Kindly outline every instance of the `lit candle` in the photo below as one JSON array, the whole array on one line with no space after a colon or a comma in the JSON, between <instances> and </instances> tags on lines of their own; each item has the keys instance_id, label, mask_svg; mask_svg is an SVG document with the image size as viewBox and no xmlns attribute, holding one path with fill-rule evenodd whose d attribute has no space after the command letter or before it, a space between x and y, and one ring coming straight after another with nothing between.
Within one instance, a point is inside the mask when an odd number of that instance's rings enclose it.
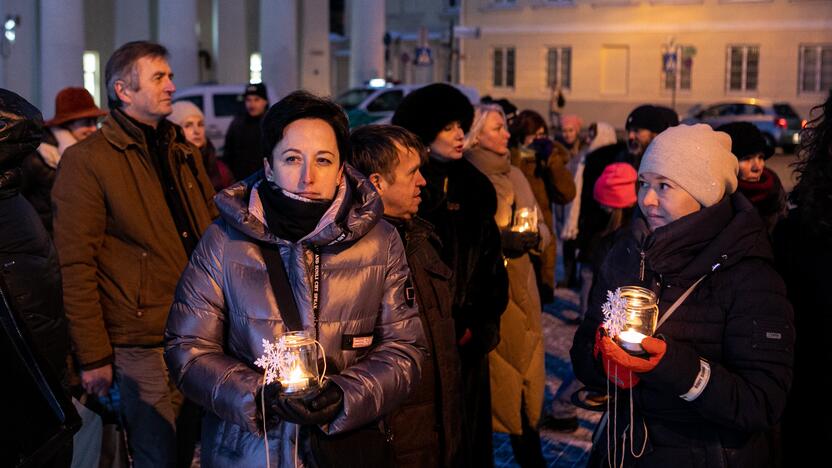
<instances>
[{"instance_id":1,"label":"lit candle","mask_svg":"<svg viewBox=\"0 0 832 468\"><path fill-rule=\"evenodd\" d=\"M310 378L313 377L310 373L305 371L299 363L296 363L293 367L288 376L279 379L285 393L294 393L308 389Z\"/></svg>"},{"instance_id":2,"label":"lit candle","mask_svg":"<svg viewBox=\"0 0 832 468\"><path fill-rule=\"evenodd\" d=\"M622 332L618 335L619 343L624 350L635 352L642 352L643 350L641 343L646 336L646 335L631 329L629 329Z\"/></svg>"},{"instance_id":3,"label":"lit candle","mask_svg":"<svg viewBox=\"0 0 832 468\"><path fill-rule=\"evenodd\" d=\"M534 209L524 208L520 208L515 213L512 227L512 231L519 232L536 232L536 225L537 221L536 216L536 212Z\"/></svg>"}]
</instances>

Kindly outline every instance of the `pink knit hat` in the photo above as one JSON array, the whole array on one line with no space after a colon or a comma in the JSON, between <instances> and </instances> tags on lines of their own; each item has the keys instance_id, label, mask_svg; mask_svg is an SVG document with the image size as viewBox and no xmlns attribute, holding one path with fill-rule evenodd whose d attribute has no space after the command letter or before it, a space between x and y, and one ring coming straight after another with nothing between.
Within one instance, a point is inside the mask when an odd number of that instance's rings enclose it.
<instances>
[{"instance_id":1,"label":"pink knit hat","mask_svg":"<svg viewBox=\"0 0 832 468\"><path fill-rule=\"evenodd\" d=\"M565 114L560 117L560 123L561 127L569 125L573 126L579 130L583 127L583 123L582 119L578 116L574 114Z\"/></svg>"},{"instance_id":2,"label":"pink knit hat","mask_svg":"<svg viewBox=\"0 0 832 468\"><path fill-rule=\"evenodd\" d=\"M636 185L637 174L634 168L630 164L621 162L611 164L606 167L599 178L594 185L593 194L595 200L600 204L612 208L626 208L634 205L637 200L635 183Z\"/></svg>"}]
</instances>

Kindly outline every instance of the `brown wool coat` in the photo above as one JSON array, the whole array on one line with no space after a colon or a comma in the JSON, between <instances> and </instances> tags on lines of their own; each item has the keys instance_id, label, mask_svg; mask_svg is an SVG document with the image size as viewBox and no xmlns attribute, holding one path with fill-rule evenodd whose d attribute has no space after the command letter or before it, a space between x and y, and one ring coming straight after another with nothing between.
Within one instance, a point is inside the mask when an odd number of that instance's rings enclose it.
<instances>
[{"instance_id":1,"label":"brown wool coat","mask_svg":"<svg viewBox=\"0 0 832 468\"><path fill-rule=\"evenodd\" d=\"M540 255L541 261L541 282L551 288L555 287L554 273L556 261L557 250L555 235L556 231L553 226L552 204L565 204L573 200L577 194L572 174L566 169L565 163L569 158L569 152L561 145L556 142L553 151L547 162L546 167L547 171L541 178L535 175L536 160L534 152L525 148L512 148L511 153L511 164L520 169L528 181L536 200L542 211L546 225L552 232L553 239ZM551 182L551 197L547 188L544 176Z\"/></svg>"},{"instance_id":2,"label":"brown wool coat","mask_svg":"<svg viewBox=\"0 0 832 468\"><path fill-rule=\"evenodd\" d=\"M148 152L143 132L118 112L111 112L104 121L100 130L65 152L61 160L52 192L54 239L58 251L63 279L64 305L76 354L82 368L94 368L112 362L112 345L162 345L165 325L177 282L188 260ZM218 214L212 199L214 193L197 148L187 142L180 127L162 123L160 139L170 141L164 163L170 164L176 180L176 190L188 212L192 232L201 234Z\"/></svg>"}]
</instances>

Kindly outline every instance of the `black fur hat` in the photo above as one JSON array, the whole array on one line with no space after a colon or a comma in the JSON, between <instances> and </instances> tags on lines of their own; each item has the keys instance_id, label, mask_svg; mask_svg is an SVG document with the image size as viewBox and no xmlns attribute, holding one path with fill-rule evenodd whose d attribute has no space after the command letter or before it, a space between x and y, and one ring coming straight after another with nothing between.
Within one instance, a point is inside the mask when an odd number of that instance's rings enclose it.
<instances>
[{"instance_id":1,"label":"black fur hat","mask_svg":"<svg viewBox=\"0 0 832 468\"><path fill-rule=\"evenodd\" d=\"M450 123L456 121L460 122L463 131L467 133L472 123L474 115L473 106L465 95L453 86L442 83L436 83L418 89L407 95L398 107L392 119L392 124L403 127L417 135L426 146L431 144L442 129Z\"/></svg>"},{"instance_id":2,"label":"black fur hat","mask_svg":"<svg viewBox=\"0 0 832 468\"><path fill-rule=\"evenodd\" d=\"M773 155L774 148L769 145L758 128L753 124L749 122L732 122L719 127L715 130L727 133L732 138L732 153L740 160L757 153L763 153L764 158L767 159Z\"/></svg>"}]
</instances>

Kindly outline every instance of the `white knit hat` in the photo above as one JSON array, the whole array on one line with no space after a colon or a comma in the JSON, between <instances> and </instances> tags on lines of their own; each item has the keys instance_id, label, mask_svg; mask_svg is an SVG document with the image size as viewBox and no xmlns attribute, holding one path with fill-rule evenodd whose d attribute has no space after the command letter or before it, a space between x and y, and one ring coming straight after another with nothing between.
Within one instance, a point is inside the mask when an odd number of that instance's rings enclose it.
<instances>
[{"instance_id":1,"label":"white knit hat","mask_svg":"<svg viewBox=\"0 0 832 468\"><path fill-rule=\"evenodd\" d=\"M717 203L727 194L732 194L737 188L738 159L731 153L731 137L723 132L716 132L708 125L704 124L672 126L656 136L645 151L638 171L639 175L649 172L668 178L679 185L704 207L708 207Z\"/></svg>"},{"instance_id":2,"label":"white knit hat","mask_svg":"<svg viewBox=\"0 0 832 468\"><path fill-rule=\"evenodd\" d=\"M186 100L181 100L173 103L172 108L173 110L171 114L167 116L167 119L179 125L183 123L186 118L196 115L204 119L204 113L193 103Z\"/></svg>"}]
</instances>

